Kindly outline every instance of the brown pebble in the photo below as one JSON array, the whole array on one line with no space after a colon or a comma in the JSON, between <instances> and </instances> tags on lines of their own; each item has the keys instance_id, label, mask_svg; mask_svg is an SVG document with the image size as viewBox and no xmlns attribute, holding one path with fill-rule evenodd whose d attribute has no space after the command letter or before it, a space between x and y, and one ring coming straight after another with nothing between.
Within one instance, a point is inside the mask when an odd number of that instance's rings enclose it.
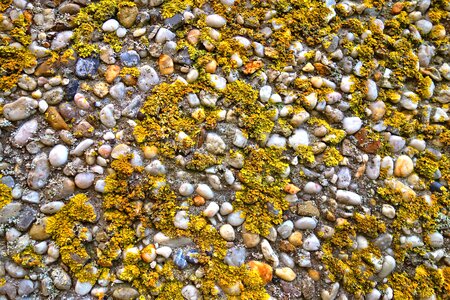
<instances>
[{"instance_id":1,"label":"brown pebble","mask_svg":"<svg viewBox=\"0 0 450 300\"><path fill-rule=\"evenodd\" d=\"M290 235L288 239L290 243L291 244L296 247L298 247L302 246L303 242L302 239L303 237L302 232L298 231L295 231Z\"/></svg>"},{"instance_id":2,"label":"brown pebble","mask_svg":"<svg viewBox=\"0 0 450 300\"><path fill-rule=\"evenodd\" d=\"M173 61L171 57L165 54L163 54L159 57L159 61L158 59L160 73L163 75L169 75L173 73L174 71L174 65Z\"/></svg>"},{"instance_id":3,"label":"brown pebble","mask_svg":"<svg viewBox=\"0 0 450 300\"><path fill-rule=\"evenodd\" d=\"M55 74L55 71L57 63L53 61L55 60L53 59L48 59L39 65L36 69L34 73L35 76L51 76Z\"/></svg>"},{"instance_id":4,"label":"brown pebble","mask_svg":"<svg viewBox=\"0 0 450 300\"><path fill-rule=\"evenodd\" d=\"M137 82L137 78L132 75L128 74L126 74L126 75L122 77L122 81L123 81L125 85L130 86L135 86Z\"/></svg>"},{"instance_id":5,"label":"brown pebble","mask_svg":"<svg viewBox=\"0 0 450 300\"><path fill-rule=\"evenodd\" d=\"M290 253L294 252L296 248L293 244L288 241L284 240L282 240L279 244L279 250L286 253Z\"/></svg>"},{"instance_id":6,"label":"brown pebble","mask_svg":"<svg viewBox=\"0 0 450 300\"><path fill-rule=\"evenodd\" d=\"M402 2L396 2L392 7L392 11L391 9L392 14L399 14L402 10L404 6L404 3Z\"/></svg>"},{"instance_id":7,"label":"brown pebble","mask_svg":"<svg viewBox=\"0 0 450 300\"><path fill-rule=\"evenodd\" d=\"M120 66L116 65L111 65L110 67L109 65L105 73L105 78L108 83L112 83L117 76L119 75L120 71Z\"/></svg>"},{"instance_id":8,"label":"brown pebble","mask_svg":"<svg viewBox=\"0 0 450 300\"><path fill-rule=\"evenodd\" d=\"M74 128L74 135L78 137L82 136L85 137L91 137L93 136L94 128L90 123L85 120L82 120L81 122L77 124Z\"/></svg>"},{"instance_id":9,"label":"brown pebble","mask_svg":"<svg viewBox=\"0 0 450 300\"><path fill-rule=\"evenodd\" d=\"M246 63L243 70L244 74L248 75L251 74L255 73L255 72L263 67L264 63L261 61L251 61L247 63Z\"/></svg>"},{"instance_id":10,"label":"brown pebble","mask_svg":"<svg viewBox=\"0 0 450 300\"><path fill-rule=\"evenodd\" d=\"M58 111L56 107L50 106L47 110L45 114L45 118L46 120L53 129L58 130L63 129L67 129L69 128L67 124L62 117Z\"/></svg>"},{"instance_id":11,"label":"brown pebble","mask_svg":"<svg viewBox=\"0 0 450 300\"><path fill-rule=\"evenodd\" d=\"M205 70L207 73L211 73L211 74L216 72L217 66L217 62L214 60L212 60L205 65Z\"/></svg>"},{"instance_id":12,"label":"brown pebble","mask_svg":"<svg viewBox=\"0 0 450 300\"><path fill-rule=\"evenodd\" d=\"M37 241L40 241L48 239L50 236L51 235L47 234L46 229L44 224L36 223L34 223L30 229L29 232L30 238Z\"/></svg>"},{"instance_id":13,"label":"brown pebble","mask_svg":"<svg viewBox=\"0 0 450 300\"><path fill-rule=\"evenodd\" d=\"M203 206L205 203L205 199L201 196L198 195L193 198L193 202L195 206Z\"/></svg>"},{"instance_id":14,"label":"brown pebble","mask_svg":"<svg viewBox=\"0 0 450 300\"><path fill-rule=\"evenodd\" d=\"M193 29L189 31L186 38L189 43L193 45L195 45L199 42L200 34L201 34L200 30L197 29Z\"/></svg>"},{"instance_id":15,"label":"brown pebble","mask_svg":"<svg viewBox=\"0 0 450 300\"><path fill-rule=\"evenodd\" d=\"M293 195L299 192L300 190L300 188L299 188L293 184L289 183L291 184L287 184L284 188L284 191L288 193Z\"/></svg>"},{"instance_id":16,"label":"brown pebble","mask_svg":"<svg viewBox=\"0 0 450 300\"><path fill-rule=\"evenodd\" d=\"M309 277L315 281L319 281L320 279L320 273L316 270L312 269L308 269L308 273Z\"/></svg>"}]
</instances>

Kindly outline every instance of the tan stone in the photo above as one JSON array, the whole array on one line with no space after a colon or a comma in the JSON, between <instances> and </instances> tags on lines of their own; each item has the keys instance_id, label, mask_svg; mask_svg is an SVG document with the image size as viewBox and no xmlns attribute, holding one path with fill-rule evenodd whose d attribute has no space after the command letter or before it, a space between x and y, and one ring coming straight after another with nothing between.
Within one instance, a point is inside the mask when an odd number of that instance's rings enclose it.
<instances>
[{"instance_id":1,"label":"tan stone","mask_svg":"<svg viewBox=\"0 0 450 300\"><path fill-rule=\"evenodd\" d=\"M160 73L163 75L169 75L173 73L174 71L174 65L173 61L171 57L165 54L163 54L159 57L159 61L158 59Z\"/></svg>"},{"instance_id":2,"label":"tan stone","mask_svg":"<svg viewBox=\"0 0 450 300\"><path fill-rule=\"evenodd\" d=\"M193 29L189 31L186 38L189 43L193 45L195 45L199 42L200 34L201 34L200 30L197 29Z\"/></svg>"},{"instance_id":3,"label":"tan stone","mask_svg":"<svg viewBox=\"0 0 450 300\"><path fill-rule=\"evenodd\" d=\"M67 129L69 128L67 124L62 117L58 111L56 107L50 106L47 110L45 114L45 118L46 120L53 129L58 130L63 129Z\"/></svg>"},{"instance_id":4,"label":"tan stone","mask_svg":"<svg viewBox=\"0 0 450 300\"><path fill-rule=\"evenodd\" d=\"M394 175L398 177L406 177L412 173L414 169L414 165L412 160L409 156L405 155L402 155L397 158L395 165L394 171Z\"/></svg>"},{"instance_id":5,"label":"tan stone","mask_svg":"<svg viewBox=\"0 0 450 300\"><path fill-rule=\"evenodd\" d=\"M105 73L105 78L108 83L112 83L117 76L119 75L120 71L120 66L116 65L112 65L108 67Z\"/></svg>"},{"instance_id":6,"label":"tan stone","mask_svg":"<svg viewBox=\"0 0 450 300\"><path fill-rule=\"evenodd\" d=\"M303 244L302 237L302 232L299 231L295 231L290 235L288 239L291 244L297 247L303 246L301 245Z\"/></svg>"},{"instance_id":7,"label":"tan stone","mask_svg":"<svg viewBox=\"0 0 450 300\"><path fill-rule=\"evenodd\" d=\"M217 62L214 60L212 60L206 64L205 67L205 71L208 73L215 73L215 72L217 68Z\"/></svg>"},{"instance_id":8,"label":"tan stone","mask_svg":"<svg viewBox=\"0 0 450 300\"><path fill-rule=\"evenodd\" d=\"M283 280L286 281L290 281L288 282L295 280L296 276L296 274L291 268L287 267L282 267L284 268L277 268L275 271L276 276L277 276Z\"/></svg>"},{"instance_id":9,"label":"tan stone","mask_svg":"<svg viewBox=\"0 0 450 300\"><path fill-rule=\"evenodd\" d=\"M242 232L243 241L246 248L251 248L255 247L259 244L260 240L260 236L257 234L249 232L244 232L243 234Z\"/></svg>"},{"instance_id":10,"label":"tan stone","mask_svg":"<svg viewBox=\"0 0 450 300\"><path fill-rule=\"evenodd\" d=\"M50 238L50 235L46 233L45 225L43 224L38 223L34 223L30 229L29 232L30 238L34 239L32 240L41 241Z\"/></svg>"}]
</instances>

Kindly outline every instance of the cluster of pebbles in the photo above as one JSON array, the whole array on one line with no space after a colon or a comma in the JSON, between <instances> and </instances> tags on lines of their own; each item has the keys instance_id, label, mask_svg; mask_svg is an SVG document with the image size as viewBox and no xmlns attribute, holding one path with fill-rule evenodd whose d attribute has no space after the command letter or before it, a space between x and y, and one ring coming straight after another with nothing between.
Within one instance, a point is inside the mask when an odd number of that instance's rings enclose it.
<instances>
[{"instance_id":1,"label":"cluster of pebbles","mask_svg":"<svg viewBox=\"0 0 450 300\"><path fill-rule=\"evenodd\" d=\"M0 299L336 299L445 299L450 294L450 218L449 214L450 146L449 108L450 98L450 2L444 0L384 1L273 1L218 0L204 1L141 0L128 1L110 0L1 0L0 75L5 83L1 96L0 139ZM109 265L99 259L114 235L104 202L107 196L122 188L116 177L122 164L132 184L159 179L176 196L172 210L156 214L155 206L167 207L147 195L130 205L137 213L116 205L119 212L129 212L133 236L115 252ZM192 222L199 219L213 230L210 252L198 246ZM36 61L20 68L10 68L9 53L26 49ZM252 176L261 186L249 203L243 203L238 192L252 193ZM168 110L170 89L190 90ZM237 269L257 273L256 283L231 275ZM175 126L171 114L189 122L184 132ZM82 244L83 255L70 252L74 241ZM263 150L262 165L248 157ZM148 110L158 98L162 101L156 112ZM208 268L225 272L212 279ZM59 230L46 226L55 220L61 224ZM244 94L237 88L243 85L255 93ZM158 274L153 285L145 274ZM250 108L240 107L254 95ZM84 205L77 204L81 193L86 196ZM193 168L193 154L202 154ZM82 36L91 25L91 37ZM271 213L260 214L259 207L264 207ZM173 227L167 230L158 224L163 222ZM225 258L215 253L226 250Z\"/></svg>"}]
</instances>

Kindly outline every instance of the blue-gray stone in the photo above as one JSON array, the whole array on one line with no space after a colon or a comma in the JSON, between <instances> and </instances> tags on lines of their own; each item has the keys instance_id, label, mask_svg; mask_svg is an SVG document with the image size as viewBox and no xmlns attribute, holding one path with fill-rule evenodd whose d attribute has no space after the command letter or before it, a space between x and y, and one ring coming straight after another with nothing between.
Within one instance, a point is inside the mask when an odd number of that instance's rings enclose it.
<instances>
[{"instance_id":1,"label":"blue-gray stone","mask_svg":"<svg viewBox=\"0 0 450 300\"><path fill-rule=\"evenodd\" d=\"M77 60L76 67L76 76L83 79L88 77L92 77L96 75L100 62L98 57L89 57L87 58L80 58Z\"/></svg>"},{"instance_id":2,"label":"blue-gray stone","mask_svg":"<svg viewBox=\"0 0 450 300\"><path fill-rule=\"evenodd\" d=\"M197 250L193 249L191 249L186 253L185 258L189 263L196 264L198 263L198 259L199 253Z\"/></svg>"},{"instance_id":3,"label":"blue-gray stone","mask_svg":"<svg viewBox=\"0 0 450 300\"><path fill-rule=\"evenodd\" d=\"M176 266L180 269L184 269L186 268L188 264L186 260L182 250L180 249L181 250L177 250L174 255L173 260Z\"/></svg>"},{"instance_id":4,"label":"blue-gray stone","mask_svg":"<svg viewBox=\"0 0 450 300\"><path fill-rule=\"evenodd\" d=\"M246 249L244 248L239 248L233 247L227 251L226 258L225 256L224 262L229 265L238 267L244 264L246 256Z\"/></svg>"},{"instance_id":5,"label":"blue-gray stone","mask_svg":"<svg viewBox=\"0 0 450 300\"><path fill-rule=\"evenodd\" d=\"M140 60L139 54L136 51L132 50L130 51L124 52L120 54L120 59L123 65L124 65L127 67L131 67L136 66L139 64Z\"/></svg>"}]
</instances>

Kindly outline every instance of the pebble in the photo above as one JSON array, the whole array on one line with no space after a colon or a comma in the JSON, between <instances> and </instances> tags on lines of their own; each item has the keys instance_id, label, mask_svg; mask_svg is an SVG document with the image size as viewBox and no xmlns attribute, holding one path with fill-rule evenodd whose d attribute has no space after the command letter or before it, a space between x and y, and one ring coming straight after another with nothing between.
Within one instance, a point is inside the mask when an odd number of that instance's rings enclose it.
<instances>
[{"instance_id":1,"label":"pebble","mask_svg":"<svg viewBox=\"0 0 450 300\"><path fill-rule=\"evenodd\" d=\"M159 57L158 63L159 65L159 70L161 75L169 75L173 73L174 71L174 64L172 59L169 55L163 54Z\"/></svg>"},{"instance_id":2,"label":"pebble","mask_svg":"<svg viewBox=\"0 0 450 300\"><path fill-rule=\"evenodd\" d=\"M140 90L144 92L146 92L150 90L154 85L158 84L160 80L158 74L151 66L145 65L139 68L140 74L138 78L137 85Z\"/></svg>"},{"instance_id":3,"label":"pebble","mask_svg":"<svg viewBox=\"0 0 450 300\"><path fill-rule=\"evenodd\" d=\"M371 101L375 101L377 99L378 95L378 91L376 83L373 80L369 79L366 84L367 92L366 91L366 96L367 100Z\"/></svg>"},{"instance_id":4,"label":"pebble","mask_svg":"<svg viewBox=\"0 0 450 300\"><path fill-rule=\"evenodd\" d=\"M194 193L194 188L192 184L188 183L184 183L180 185L179 189L179 193L183 196L189 196Z\"/></svg>"},{"instance_id":5,"label":"pebble","mask_svg":"<svg viewBox=\"0 0 450 300\"><path fill-rule=\"evenodd\" d=\"M443 247L444 243L444 239L442 234L438 232L434 232L429 234L428 233L428 238L430 246L434 248L439 248Z\"/></svg>"},{"instance_id":6,"label":"pebble","mask_svg":"<svg viewBox=\"0 0 450 300\"><path fill-rule=\"evenodd\" d=\"M67 147L63 145L60 144L53 147L51 151L49 153L49 161L52 166L57 167L63 166L63 165L67 163L68 159L69 151Z\"/></svg>"},{"instance_id":7,"label":"pebble","mask_svg":"<svg viewBox=\"0 0 450 300\"><path fill-rule=\"evenodd\" d=\"M362 126L362 120L358 117L346 117L348 118L344 118L342 122L343 124L343 128L346 132L346 133L350 135L355 133L360 130L360 129Z\"/></svg>"},{"instance_id":8,"label":"pebble","mask_svg":"<svg viewBox=\"0 0 450 300\"><path fill-rule=\"evenodd\" d=\"M246 252L245 248L235 247L233 247L227 251L227 254L223 261L228 265L231 266L239 267L244 264L246 257L247 252Z\"/></svg>"},{"instance_id":9,"label":"pebble","mask_svg":"<svg viewBox=\"0 0 450 300\"><path fill-rule=\"evenodd\" d=\"M28 273L25 269L18 265L12 262L7 261L5 264L5 269L9 276L13 277L14 278L24 278L27 274Z\"/></svg>"},{"instance_id":10,"label":"pebble","mask_svg":"<svg viewBox=\"0 0 450 300\"><path fill-rule=\"evenodd\" d=\"M337 190L336 195L336 199L340 202L350 205L360 205L362 204L362 200L361 196L353 192L349 191L341 190Z\"/></svg>"},{"instance_id":11,"label":"pebble","mask_svg":"<svg viewBox=\"0 0 450 300\"><path fill-rule=\"evenodd\" d=\"M284 222L278 227L277 232L280 234L281 238L285 239L289 237L292 233L294 227L294 223L290 220L288 220Z\"/></svg>"},{"instance_id":12,"label":"pebble","mask_svg":"<svg viewBox=\"0 0 450 300\"><path fill-rule=\"evenodd\" d=\"M114 105L112 104L107 104L100 112L100 120L102 123L104 125L109 128L112 128L116 126L116 121L114 117Z\"/></svg>"},{"instance_id":13,"label":"pebble","mask_svg":"<svg viewBox=\"0 0 450 300\"><path fill-rule=\"evenodd\" d=\"M17 121L25 119L29 117L36 112L36 108L38 107L38 101L28 97L19 97L16 101L3 105L3 114L6 119L10 121Z\"/></svg>"},{"instance_id":14,"label":"pebble","mask_svg":"<svg viewBox=\"0 0 450 300\"><path fill-rule=\"evenodd\" d=\"M293 135L288 139L288 143L291 148L295 149L300 145L309 145L309 140L308 133L306 130L302 129L298 129L296 130L295 130Z\"/></svg>"},{"instance_id":15,"label":"pebble","mask_svg":"<svg viewBox=\"0 0 450 300\"><path fill-rule=\"evenodd\" d=\"M75 69L77 77L84 79L90 77L90 78L94 77L97 73L97 70L100 64L99 59L95 57L89 57L87 58L78 58Z\"/></svg>"},{"instance_id":16,"label":"pebble","mask_svg":"<svg viewBox=\"0 0 450 300\"><path fill-rule=\"evenodd\" d=\"M83 172L76 175L74 180L77 187L81 189L87 189L92 186L93 183L95 178L95 175L92 173Z\"/></svg>"},{"instance_id":17,"label":"pebble","mask_svg":"<svg viewBox=\"0 0 450 300\"><path fill-rule=\"evenodd\" d=\"M387 217L391 219L395 218L396 211L394 207L388 204L383 204L382 209L382 214Z\"/></svg>"},{"instance_id":18,"label":"pebble","mask_svg":"<svg viewBox=\"0 0 450 300\"><path fill-rule=\"evenodd\" d=\"M53 282L56 288L60 290L68 290L71 288L72 282L70 276L61 268L56 268L51 271L51 276L53 280Z\"/></svg>"},{"instance_id":19,"label":"pebble","mask_svg":"<svg viewBox=\"0 0 450 300\"><path fill-rule=\"evenodd\" d=\"M309 217L302 217L295 222L295 228L305 230L312 230L316 228L317 224L317 222L315 218Z\"/></svg>"},{"instance_id":20,"label":"pebble","mask_svg":"<svg viewBox=\"0 0 450 300\"><path fill-rule=\"evenodd\" d=\"M201 196L208 200L213 198L214 197L214 193L208 185L204 184L198 184L197 189L196 187L196 192ZM214 204L218 206L217 203L213 202L212 203L209 205L214 205Z\"/></svg>"},{"instance_id":21,"label":"pebble","mask_svg":"<svg viewBox=\"0 0 450 300\"><path fill-rule=\"evenodd\" d=\"M24 279L19 281L18 290L18 292L17 290L19 296L26 296L30 294L34 291L34 286L33 281L32 281L28 279Z\"/></svg>"},{"instance_id":22,"label":"pebble","mask_svg":"<svg viewBox=\"0 0 450 300\"><path fill-rule=\"evenodd\" d=\"M203 215L209 218L213 217L218 213L220 208L218 204L215 202L211 202L203 212ZM202 196L204 197L203 194Z\"/></svg>"},{"instance_id":23,"label":"pebble","mask_svg":"<svg viewBox=\"0 0 450 300\"><path fill-rule=\"evenodd\" d=\"M83 296L88 294L91 290L93 286L90 282L85 282L77 281L75 285L75 291L78 295Z\"/></svg>"},{"instance_id":24,"label":"pebble","mask_svg":"<svg viewBox=\"0 0 450 300\"><path fill-rule=\"evenodd\" d=\"M134 67L138 65L140 61L140 57L138 53L136 51L132 50L129 51L120 53L120 59L123 65L127 67Z\"/></svg>"},{"instance_id":25,"label":"pebble","mask_svg":"<svg viewBox=\"0 0 450 300\"><path fill-rule=\"evenodd\" d=\"M38 128L38 123L37 119L33 119L31 120L26 122L22 125L20 127L17 131L17 132L14 136L14 144L19 147L26 145L26 144L34 135L37 132Z\"/></svg>"},{"instance_id":26,"label":"pebble","mask_svg":"<svg viewBox=\"0 0 450 300\"><path fill-rule=\"evenodd\" d=\"M272 248L270 244L266 239L262 239L261 244L261 250L263 255L265 259L271 263L273 267L277 267L279 264L279 259L275 252Z\"/></svg>"},{"instance_id":27,"label":"pebble","mask_svg":"<svg viewBox=\"0 0 450 300\"><path fill-rule=\"evenodd\" d=\"M119 157L128 155L131 151L131 149L128 145L124 144L118 144L120 145L115 146L112 151L111 153L111 157L115 159L119 158Z\"/></svg>"},{"instance_id":28,"label":"pebble","mask_svg":"<svg viewBox=\"0 0 450 300\"><path fill-rule=\"evenodd\" d=\"M175 214L174 221L174 226L177 228L185 230L188 229L189 222L189 218L186 211L179 211Z\"/></svg>"},{"instance_id":29,"label":"pebble","mask_svg":"<svg viewBox=\"0 0 450 300\"><path fill-rule=\"evenodd\" d=\"M205 20L207 25L214 28L220 28L226 25L227 22L225 18L217 14L211 14L213 15L208 15Z\"/></svg>"},{"instance_id":30,"label":"pebble","mask_svg":"<svg viewBox=\"0 0 450 300\"><path fill-rule=\"evenodd\" d=\"M119 300L130 300L138 298L139 294L139 292L133 288L131 287L119 287L114 290L112 294L113 298Z\"/></svg>"},{"instance_id":31,"label":"pebble","mask_svg":"<svg viewBox=\"0 0 450 300\"><path fill-rule=\"evenodd\" d=\"M172 248L165 246L163 246L156 249L156 254L159 255L160 255L167 259L168 258L169 258L172 253Z\"/></svg>"},{"instance_id":32,"label":"pebble","mask_svg":"<svg viewBox=\"0 0 450 300\"><path fill-rule=\"evenodd\" d=\"M234 241L235 239L235 233L234 229L231 225L227 224L225 224L221 226L219 230L220 235L227 241Z\"/></svg>"},{"instance_id":33,"label":"pebble","mask_svg":"<svg viewBox=\"0 0 450 300\"><path fill-rule=\"evenodd\" d=\"M187 267L188 264L182 250L180 248L174 255L173 260L175 264L179 269L183 269Z\"/></svg>"},{"instance_id":34,"label":"pebble","mask_svg":"<svg viewBox=\"0 0 450 300\"><path fill-rule=\"evenodd\" d=\"M197 300L201 299L201 295L199 291L195 286L191 285L187 285L183 287L181 291L182 296L187 300Z\"/></svg>"},{"instance_id":35,"label":"pebble","mask_svg":"<svg viewBox=\"0 0 450 300\"><path fill-rule=\"evenodd\" d=\"M273 268L269 265L265 263L253 260L252 260L248 262L248 264L249 268L257 272L265 284L266 284L272 281L273 273Z\"/></svg>"},{"instance_id":36,"label":"pebble","mask_svg":"<svg viewBox=\"0 0 450 300\"><path fill-rule=\"evenodd\" d=\"M114 19L110 19L105 22L104 22L102 26L102 30L106 32L112 32L116 31L119 27L120 25L118 21Z\"/></svg>"},{"instance_id":37,"label":"pebble","mask_svg":"<svg viewBox=\"0 0 450 300\"><path fill-rule=\"evenodd\" d=\"M69 42L71 39L73 35L73 31L63 31L59 33L58 33L51 43L51 49L54 50L59 50L64 48L68 46Z\"/></svg>"},{"instance_id":38,"label":"pebble","mask_svg":"<svg viewBox=\"0 0 450 300\"><path fill-rule=\"evenodd\" d=\"M32 168L28 174L27 182L29 187L36 190L43 188L47 183L48 178L50 174L50 169L47 156L45 153L40 153L33 159L32 164Z\"/></svg>"},{"instance_id":39,"label":"pebble","mask_svg":"<svg viewBox=\"0 0 450 300\"><path fill-rule=\"evenodd\" d=\"M275 275L282 279L282 280L290 282L295 280L296 276L297 276L296 274L291 268L287 267L282 267L284 268L279 268L275 269Z\"/></svg>"},{"instance_id":40,"label":"pebble","mask_svg":"<svg viewBox=\"0 0 450 300\"><path fill-rule=\"evenodd\" d=\"M242 225L244 223L245 219L242 215L242 211L236 211L231 213L230 213L227 218L227 222L231 225L235 227Z\"/></svg>"},{"instance_id":41,"label":"pebble","mask_svg":"<svg viewBox=\"0 0 450 300\"><path fill-rule=\"evenodd\" d=\"M411 174L414 169L414 165L412 160L409 156L405 155L400 155L397 159L395 163L394 174L395 176L400 177L406 177Z\"/></svg>"},{"instance_id":42,"label":"pebble","mask_svg":"<svg viewBox=\"0 0 450 300\"><path fill-rule=\"evenodd\" d=\"M320 249L320 242L318 238L314 234L310 234L304 239L303 244L303 249L307 250L308 251L316 251Z\"/></svg>"},{"instance_id":43,"label":"pebble","mask_svg":"<svg viewBox=\"0 0 450 300\"><path fill-rule=\"evenodd\" d=\"M57 212L65 205L64 202L60 201L53 201L43 205L40 207L40 211L45 214L54 214Z\"/></svg>"},{"instance_id":44,"label":"pebble","mask_svg":"<svg viewBox=\"0 0 450 300\"><path fill-rule=\"evenodd\" d=\"M392 256L386 255L384 257L381 271L376 275L381 278L385 278L390 274L392 273L396 266L396 260Z\"/></svg>"},{"instance_id":45,"label":"pebble","mask_svg":"<svg viewBox=\"0 0 450 300\"><path fill-rule=\"evenodd\" d=\"M322 190L322 186L320 184L313 182L310 182L306 183L303 189L303 193L304 192L308 194L317 194L321 192Z\"/></svg>"}]
</instances>

